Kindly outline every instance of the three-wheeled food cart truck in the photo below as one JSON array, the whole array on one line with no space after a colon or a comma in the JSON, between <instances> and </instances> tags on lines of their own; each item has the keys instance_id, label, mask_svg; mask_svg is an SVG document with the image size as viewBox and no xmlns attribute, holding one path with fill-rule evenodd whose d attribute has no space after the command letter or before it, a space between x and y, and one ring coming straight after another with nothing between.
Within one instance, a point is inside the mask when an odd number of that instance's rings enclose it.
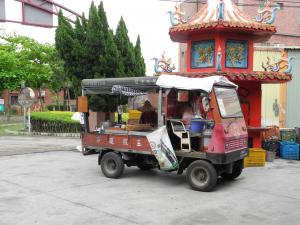
<instances>
[{"instance_id":1,"label":"three-wheeled food cart truck","mask_svg":"<svg viewBox=\"0 0 300 225\"><path fill-rule=\"evenodd\" d=\"M83 153L94 150L99 153L98 163L104 175L110 178L117 178L121 176L124 170L124 166L136 166L143 170L157 168L164 171L175 171L181 175L186 168L186 177L189 184L193 189L200 191L210 191L215 187L218 177L228 180L232 180L239 176L243 169L243 158L248 155L247 130L236 90L237 86L222 76L214 76L203 78L193 78L171 75L162 75L158 77L109 78L103 79L87 79L82 81L82 90L83 96L78 99L78 110L84 113L85 123L85 131L81 136L82 141ZM133 124L118 122L108 125L108 123L99 124L95 127L89 127L88 118L87 95L99 94L104 95L124 95L130 98L143 95L148 97L150 92L156 99L155 107L157 116L155 125L139 121Z\"/></svg>"}]
</instances>

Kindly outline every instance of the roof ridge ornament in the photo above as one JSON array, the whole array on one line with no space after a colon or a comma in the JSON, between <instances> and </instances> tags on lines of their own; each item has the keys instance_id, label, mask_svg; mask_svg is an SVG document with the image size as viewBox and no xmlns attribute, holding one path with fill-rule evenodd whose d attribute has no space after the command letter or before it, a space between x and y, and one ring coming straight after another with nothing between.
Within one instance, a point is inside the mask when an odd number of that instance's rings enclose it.
<instances>
[{"instance_id":1,"label":"roof ridge ornament","mask_svg":"<svg viewBox=\"0 0 300 225\"><path fill-rule=\"evenodd\" d=\"M161 56L161 59L155 58L150 59L153 60L154 60L154 67L155 75L160 75L162 73L170 73L174 70L176 69L175 64L175 62L172 66L172 58L166 58L165 56L165 52L163 52Z\"/></svg>"},{"instance_id":2,"label":"roof ridge ornament","mask_svg":"<svg viewBox=\"0 0 300 225\"><path fill-rule=\"evenodd\" d=\"M176 26L178 25L187 23L189 19L190 18L185 15L185 12L184 12L180 10L180 6L177 3L175 6L175 10L173 12L171 11L166 12L168 13L170 17L170 21L172 26Z\"/></svg>"},{"instance_id":3,"label":"roof ridge ornament","mask_svg":"<svg viewBox=\"0 0 300 225\"><path fill-rule=\"evenodd\" d=\"M272 24L275 22L276 16L277 11L280 10L280 6L277 2L276 5L278 6L274 7L271 7L271 1L269 0L264 0L264 5L263 7L259 7L258 12L258 14L255 19L256 19L257 22L262 23L268 24Z\"/></svg>"},{"instance_id":4,"label":"roof ridge ornament","mask_svg":"<svg viewBox=\"0 0 300 225\"><path fill-rule=\"evenodd\" d=\"M216 19L220 20L224 20L224 4L223 0L219 0L218 7L218 18Z\"/></svg>"}]
</instances>

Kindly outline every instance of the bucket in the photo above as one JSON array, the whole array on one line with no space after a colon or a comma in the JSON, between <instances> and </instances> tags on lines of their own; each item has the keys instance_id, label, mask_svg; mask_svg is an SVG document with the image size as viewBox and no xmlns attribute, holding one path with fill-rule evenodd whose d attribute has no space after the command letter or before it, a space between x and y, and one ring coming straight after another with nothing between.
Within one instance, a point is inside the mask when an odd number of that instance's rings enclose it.
<instances>
[{"instance_id":1,"label":"bucket","mask_svg":"<svg viewBox=\"0 0 300 225\"><path fill-rule=\"evenodd\" d=\"M266 151L266 161L269 162L273 162L276 156L276 152L272 151Z\"/></svg>"},{"instance_id":2,"label":"bucket","mask_svg":"<svg viewBox=\"0 0 300 225\"><path fill-rule=\"evenodd\" d=\"M204 129L205 125L205 121L200 119L192 119L191 122L191 131L195 133L202 133Z\"/></svg>"}]
</instances>

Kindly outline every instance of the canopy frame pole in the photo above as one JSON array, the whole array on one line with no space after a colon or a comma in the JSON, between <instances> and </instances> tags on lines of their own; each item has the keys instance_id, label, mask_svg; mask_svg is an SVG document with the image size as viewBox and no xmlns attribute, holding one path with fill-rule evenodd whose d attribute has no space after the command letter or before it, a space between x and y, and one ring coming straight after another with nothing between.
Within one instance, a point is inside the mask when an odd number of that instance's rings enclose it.
<instances>
[{"instance_id":1,"label":"canopy frame pole","mask_svg":"<svg viewBox=\"0 0 300 225\"><path fill-rule=\"evenodd\" d=\"M85 112L83 113L84 119L84 127L85 133L88 133L90 131L89 122L89 112ZM82 90L82 96L86 96L84 95L86 94L83 88Z\"/></svg>"},{"instance_id":2,"label":"canopy frame pole","mask_svg":"<svg viewBox=\"0 0 300 225\"><path fill-rule=\"evenodd\" d=\"M118 118L117 118L118 120L118 124L121 124L122 122L122 114L119 113L119 110L117 110L118 112ZM116 107L121 107L121 94L118 94L118 101L117 105L119 105Z\"/></svg>"},{"instance_id":3,"label":"canopy frame pole","mask_svg":"<svg viewBox=\"0 0 300 225\"><path fill-rule=\"evenodd\" d=\"M160 127L164 125L163 117L162 112L162 88L159 89L158 100L158 127Z\"/></svg>"}]
</instances>

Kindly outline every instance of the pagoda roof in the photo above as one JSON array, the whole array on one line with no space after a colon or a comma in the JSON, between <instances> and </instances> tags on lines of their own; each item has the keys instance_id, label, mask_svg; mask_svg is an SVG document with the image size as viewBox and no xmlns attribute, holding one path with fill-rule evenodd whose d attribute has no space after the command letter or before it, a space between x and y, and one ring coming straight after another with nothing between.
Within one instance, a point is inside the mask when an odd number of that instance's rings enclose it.
<instances>
[{"instance_id":1,"label":"pagoda roof","mask_svg":"<svg viewBox=\"0 0 300 225\"><path fill-rule=\"evenodd\" d=\"M208 0L206 4L193 16L189 19L187 23L180 24L176 26L171 27L169 31L170 36L173 41L182 42L186 42L189 34L193 33L208 32L212 30L215 31L233 31L237 33L249 33L253 34L255 41L267 41L276 30L275 26L267 24L261 23L256 22L249 17L245 14L230 0ZM222 1L223 5L222 15L220 19L219 9L220 7L219 5Z\"/></svg>"},{"instance_id":2,"label":"pagoda roof","mask_svg":"<svg viewBox=\"0 0 300 225\"><path fill-rule=\"evenodd\" d=\"M230 80L234 82L253 81L254 81L262 83L284 83L289 81L292 80L292 75L287 73L281 72L256 71L252 71L254 72L179 72L167 73L164 74L172 75L184 76L186 77L199 78L213 76L224 76L228 78ZM159 75L163 75L164 73L162 74Z\"/></svg>"}]
</instances>

